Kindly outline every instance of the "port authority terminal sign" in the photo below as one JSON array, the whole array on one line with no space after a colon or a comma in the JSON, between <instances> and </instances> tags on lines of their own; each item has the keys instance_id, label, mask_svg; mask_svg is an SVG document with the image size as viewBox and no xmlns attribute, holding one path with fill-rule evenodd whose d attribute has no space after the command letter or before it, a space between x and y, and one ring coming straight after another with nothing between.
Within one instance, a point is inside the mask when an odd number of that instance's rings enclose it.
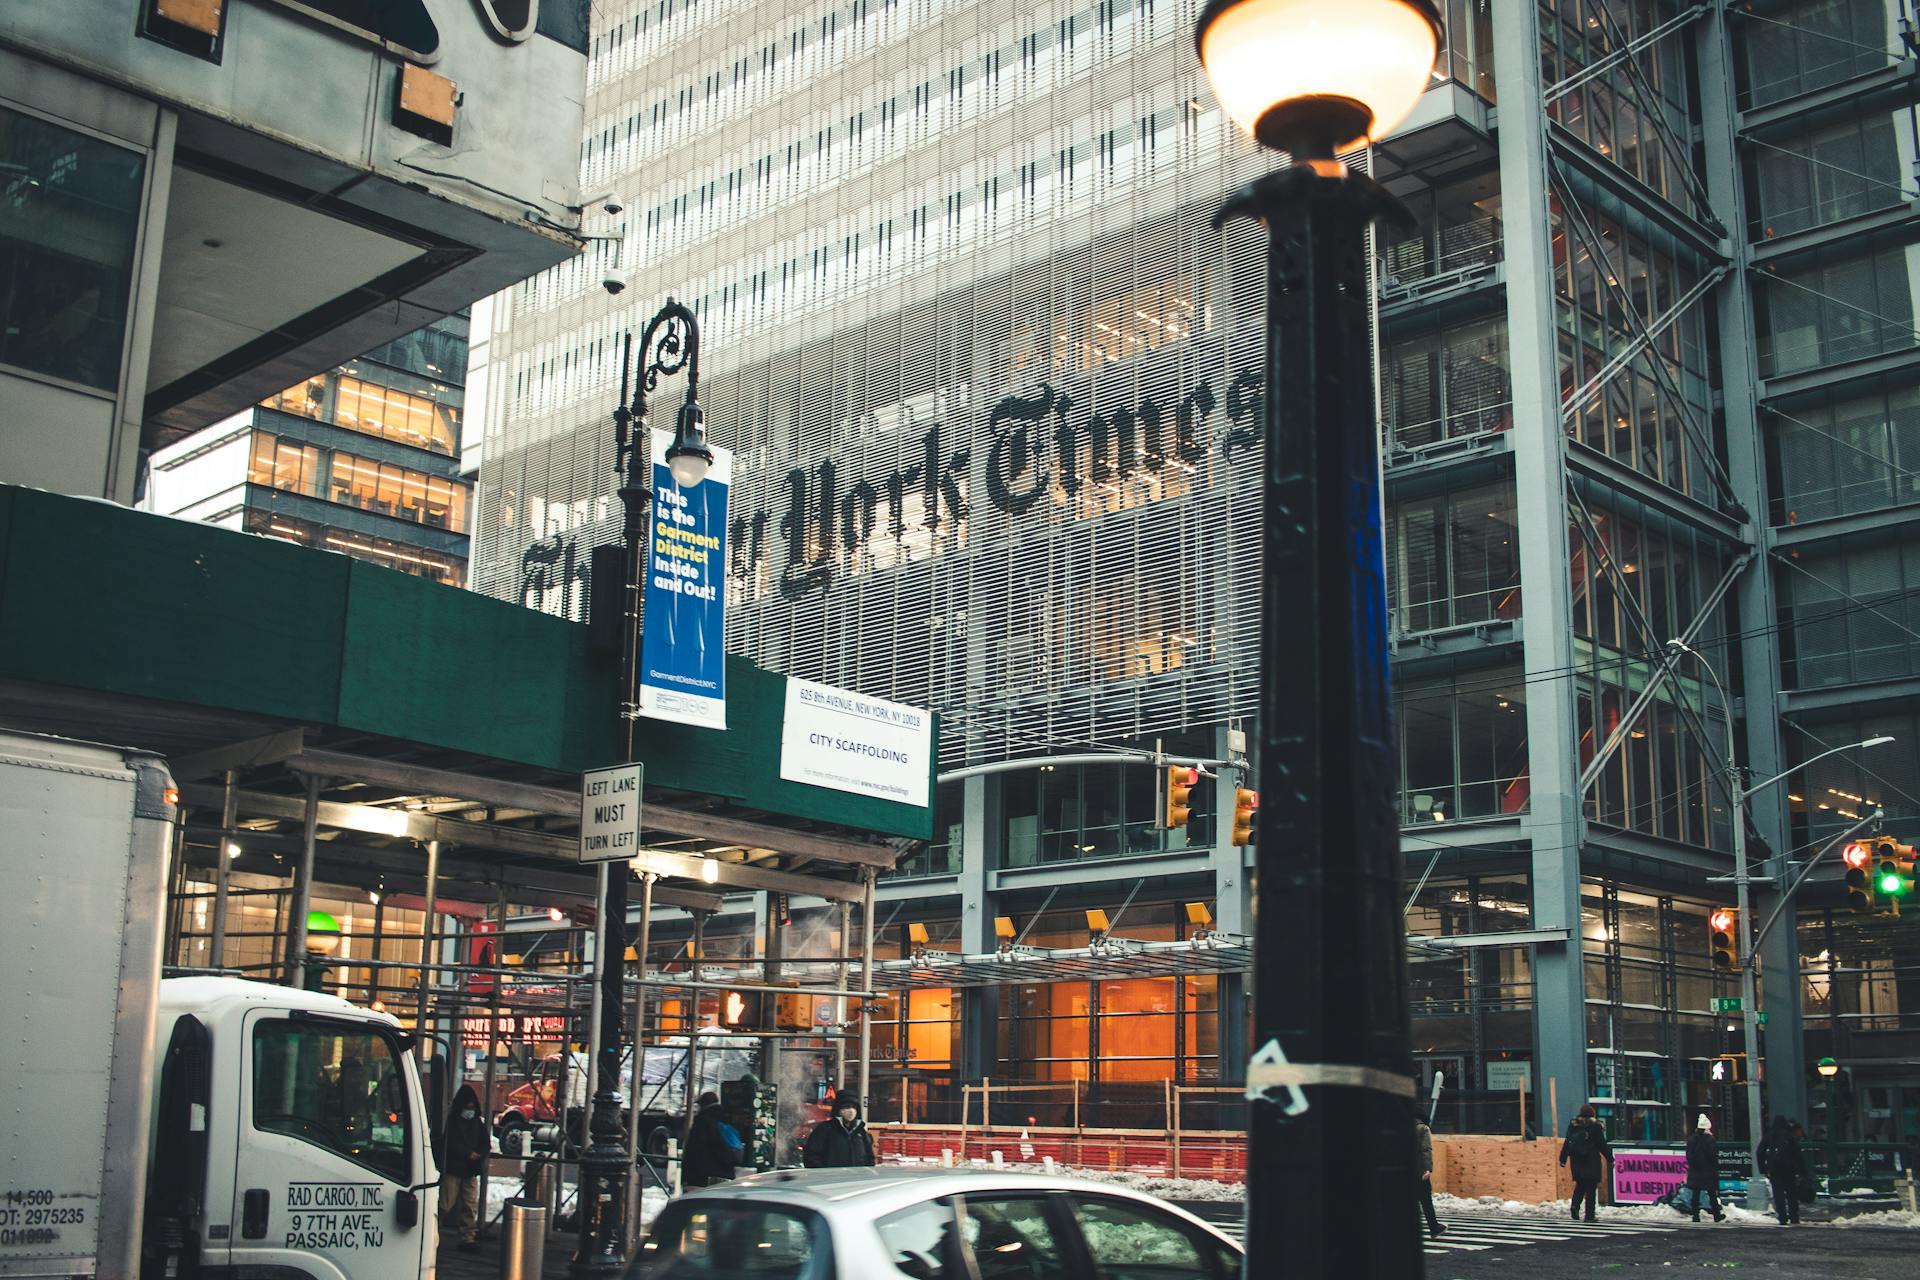
<instances>
[{"instance_id":1,"label":"port authority terminal sign","mask_svg":"<svg viewBox=\"0 0 1920 1280\"><path fill-rule=\"evenodd\" d=\"M579 857L582 862L617 861L631 858L639 852L640 842L643 764L632 763L583 773Z\"/></svg>"},{"instance_id":2,"label":"port authority terminal sign","mask_svg":"<svg viewBox=\"0 0 1920 1280\"><path fill-rule=\"evenodd\" d=\"M639 715L705 728L726 728L724 630L728 493L732 479L732 452L714 446L714 461L703 483L684 490L675 482L665 456L672 438L668 432L651 431L653 500L646 559L639 702Z\"/></svg>"},{"instance_id":3,"label":"port authority terminal sign","mask_svg":"<svg viewBox=\"0 0 1920 1280\"><path fill-rule=\"evenodd\" d=\"M780 763L780 778L923 808L929 803L933 740L931 713L925 710L791 677L787 679Z\"/></svg>"}]
</instances>

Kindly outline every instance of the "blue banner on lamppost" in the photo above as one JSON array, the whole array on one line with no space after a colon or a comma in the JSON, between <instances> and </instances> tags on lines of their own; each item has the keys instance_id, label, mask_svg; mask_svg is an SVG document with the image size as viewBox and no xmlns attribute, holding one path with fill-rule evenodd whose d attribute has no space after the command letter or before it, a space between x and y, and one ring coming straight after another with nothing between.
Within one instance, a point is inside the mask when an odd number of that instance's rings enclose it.
<instances>
[{"instance_id":1,"label":"blue banner on lamppost","mask_svg":"<svg viewBox=\"0 0 1920 1280\"><path fill-rule=\"evenodd\" d=\"M724 636L727 506L731 477L731 450L714 447L714 461L703 482L687 490L676 484L665 456L673 437L670 432L650 432L653 498L647 551L638 707L642 715L706 728L725 729Z\"/></svg>"}]
</instances>

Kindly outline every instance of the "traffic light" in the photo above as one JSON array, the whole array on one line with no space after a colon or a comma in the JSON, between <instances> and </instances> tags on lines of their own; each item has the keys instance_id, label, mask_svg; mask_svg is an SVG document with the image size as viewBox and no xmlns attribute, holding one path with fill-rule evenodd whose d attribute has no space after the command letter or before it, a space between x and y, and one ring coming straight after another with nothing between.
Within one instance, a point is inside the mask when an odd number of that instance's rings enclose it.
<instances>
[{"instance_id":1,"label":"traffic light","mask_svg":"<svg viewBox=\"0 0 1920 1280\"><path fill-rule=\"evenodd\" d=\"M1710 1080L1716 1084L1736 1084L1742 1082L1744 1059L1742 1055L1720 1055L1714 1059L1710 1068Z\"/></svg>"},{"instance_id":2,"label":"traffic light","mask_svg":"<svg viewBox=\"0 0 1920 1280\"><path fill-rule=\"evenodd\" d=\"M1914 848L1901 844L1892 837L1880 836L1873 841L1877 866L1873 874L1873 887L1876 897L1886 900L1888 912L1897 918L1900 914L1900 902L1912 894L1914 887Z\"/></svg>"},{"instance_id":3,"label":"traffic light","mask_svg":"<svg viewBox=\"0 0 1920 1280\"><path fill-rule=\"evenodd\" d=\"M1167 830L1186 829L1192 817L1191 794L1201 775L1197 767L1177 766L1165 769L1165 790L1162 809L1162 826Z\"/></svg>"},{"instance_id":4,"label":"traffic light","mask_svg":"<svg viewBox=\"0 0 1920 1280\"><path fill-rule=\"evenodd\" d=\"M1873 851L1865 842L1851 842L1843 851L1842 860L1846 869L1845 876L1848 910L1855 914L1873 914L1875 910L1875 899L1872 867Z\"/></svg>"},{"instance_id":5,"label":"traffic light","mask_svg":"<svg viewBox=\"0 0 1920 1280\"><path fill-rule=\"evenodd\" d=\"M766 992L727 990L720 995L720 1022L725 1028L743 1030L766 1030Z\"/></svg>"},{"instance_id":6,"label":"traffic light","mask_svg":"<svg viewBox=\"0 0 1920 1280\"><path fill-rule=\"evenodd\" d=\"M1709 940L1713 968L1717 971L1730 972L1738 968L1738 955L1735 941L1738 913L1733 908L1715 908L1708 917Z\"/></svg>"},{"instance_id":7,"label":"traffic light","mask_svg":"<svg viewBox=\"0 0 1920 1280\"><path fill-rule=\"evenodd\" d=\"M1258 797L1256 792L1248 788L1238 787L1235 792L1230 844L1237 847L1244 847L1252 844L1254 839L1255 814L1258 806Z\"/></svg>"}]
</instances>

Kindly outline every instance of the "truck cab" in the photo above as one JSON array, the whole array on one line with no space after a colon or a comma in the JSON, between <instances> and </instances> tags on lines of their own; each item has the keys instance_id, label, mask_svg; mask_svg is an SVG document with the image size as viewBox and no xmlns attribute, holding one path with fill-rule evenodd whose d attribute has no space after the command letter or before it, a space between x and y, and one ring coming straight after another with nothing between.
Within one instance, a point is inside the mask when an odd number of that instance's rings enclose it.
<instances>
[{"instance_id":1,"label":"truck cab","mask_svg":"<svg viewBox=\"0 0 1920 1280\"><path fill-rule=\"evenodd\" d=\"M409 1037L395 1019L326 995L229 978L193 977L163 980L157 1005L154 1138L148 1181L145 1273L172 1276L212 1268L298 1280L414 1280L434 1273L437 1238L435 1169L428 1116Z\"/></svg>"}]
</instances>

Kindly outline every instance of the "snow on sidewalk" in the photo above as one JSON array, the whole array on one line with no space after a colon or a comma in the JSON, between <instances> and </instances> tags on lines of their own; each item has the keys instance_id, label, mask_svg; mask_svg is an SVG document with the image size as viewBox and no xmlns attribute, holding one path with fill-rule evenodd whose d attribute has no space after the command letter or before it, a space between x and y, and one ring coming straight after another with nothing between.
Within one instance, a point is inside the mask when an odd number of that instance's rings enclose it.
<instances>
[{"instance_id":1,"label":"snow on sidewalk","mask_svg":"<svg viewBox=\"0 0 1920 1280\"><path fill-rule=\"evenodd\" d=\"M1122 1187L1168 1200L1244 1203L1245 1185L1205 1179L1175 1178L1143 1171L1078 1168L1055 1164L1052 1174ZM1568 1217L1567 1200L1530 1203L1491 1196L1471 1198L1436 1192L1433 1200L1440 1214L1491 1213L1556 1221ZM1597 1212L1600 1222L1670 1225L1689 1220L1689 1216L1662 1204L1601 1206ZM1888 1227L1920 1229L1920 1215L1899 1209L1851 1216L1828 1223L1809 1223L1842 1227ZM1753 1212L1733 1203L1722 1203L1727 1225L1742 1227L1778 1226L1778 1221L1771 1212ZM1010 1161L999 1167L1008 1172L1048 1173L1043 1164ZM911 1157L888 1158L887 1163L908 1166L938 1165L936 1160ZM974 1159L961 1166L970 1169L994 1169L990 1160Z\"/></svg>"}]
</instances>

